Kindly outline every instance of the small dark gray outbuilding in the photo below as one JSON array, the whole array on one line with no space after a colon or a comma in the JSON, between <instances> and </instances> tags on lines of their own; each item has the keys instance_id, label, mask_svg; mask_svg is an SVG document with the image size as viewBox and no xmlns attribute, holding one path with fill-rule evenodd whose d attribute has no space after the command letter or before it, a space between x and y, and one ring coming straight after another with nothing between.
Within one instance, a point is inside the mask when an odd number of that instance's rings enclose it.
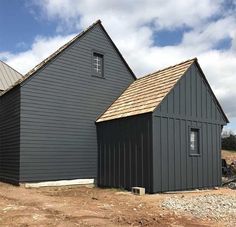
<instances>
[{"instance_id":1,"label":"small dark gray outbuilding","mask_svg":"<svg viewBox=\"0 0 236 227\"><path fill-rule=\"evenodd\" d=\"M128 189L134 186L145 187L146 191L150 193L212 187L221 185L221 130L228 120L210 87L196 59L192 59L146 76L134 81L116 101L97 119L98 149L98 185L104 187L116 187Z\"/></svg>"}]
</instances>

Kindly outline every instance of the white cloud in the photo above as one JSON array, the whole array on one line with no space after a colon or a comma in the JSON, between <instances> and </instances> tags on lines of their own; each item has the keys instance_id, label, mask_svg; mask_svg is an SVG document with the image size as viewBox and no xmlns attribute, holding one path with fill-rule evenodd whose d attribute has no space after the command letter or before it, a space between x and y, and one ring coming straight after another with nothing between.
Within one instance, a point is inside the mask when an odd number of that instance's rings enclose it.
<instances>
[{"instance_id":1,"label":"white cloud","mask_svg":"<svg viewBox=\"0 0 236 227\"><path fill-rule=\"evenodd\" d=\"M13 56L12 55L10 52L3 51L5 52L0 52L0 60L5 61Z\"/></svg>"},{"instance_id":2,"label":"white cloud","mask_svg":"<svg viewBox=\"0 0 236 227\"><path fill-rule=\"evenodd\" d=\"M50 20L58 21L58 27L57 31L61 34L50 38L36 38L34 43L28 51L17 54L6 53L8 63L17 69L21 72L25 72L38 63L73 36L63 35L65 34L81 30L81 28L85 28L98 19L101 19L105 27L131 67L138 76L148 73L169 65L174 64L192 57L198 57L200 63L213 89L223 106L229 116L236 119L236 106L232 106L232 100L236 100L235 78L236 80L236 19L233 7L229 10L224 8L222 0L205 0L201 1L197 0L168 0L128 0L103 0L99 1L85 0L44 0L38 1L34 0L35 12L41 11L43 18ZM165 46L163 47L155 45L154 34L162 29L169 30L174 30L185 27L189 28L184 34L181 43L174 46ZM213 48L224 38L232 38L232 48L225 50L217 50ZM0 58L5 55L0 52ZM233 130L236 130L236 122Z\"/></svg>"},{"instance_id":3,"label":"white cloud","mask_svg":"<svg viewBox=\"0 0 236 227\"><path fill-rule=\"evenodd\" d=\"M49 38L41 37L37 37L34 42L30 49L24 52L21 52L17 54L5 53L0 54L0 59L4 60L10 65L21 73L24 74L43 60L55 51L61 46L71 39L75 34L74 35L62 36L57 36Z\"/></svg>"},{"instance_id":4,"label":"white cloud","mask_svg":"<svg viewBox=\"0 0 236 227\"><path fill-rule=\"evenodd\" d=\"M196 28L192 31L185 33L182 41L185 46L198 45L197 47L201 52L204 51L208 50L214 47L219 41L228 37L230 38L234 38L234 34L233 32L235 29L236 20L234 16L230 16L228 17L222 18L216 21L213 21L209 23L201 25L201 26Z\"/></svg>"},{"instance_id":5,"label":"white cloud","mask_svg":"<svg viewBox=\"0 0 236 227\"><path fill-rule=\"evenodd\" d=\"M178 0L178 2L175 0L145 0L147 1L139 0L119 0L121 1L113 0L102 0L98 1L86 0L43 0L39 1L35 0L35 4L38 5L49 18L57 18L64 22L69 22L72 24L79 24L86 27L98 18L102 19L106 25L110 24L114 26L115 17L118 23L124 26L139 26L147 23L154 22L159 27L165 27L172 28L185 25L192 26L199 24L199 22L219 13L220 9L220 0L214 0L214 3L210 0L199 1L197 0ZM80 19L76 22L75 18ZM109 17L112 21L110 22Z\"/></svg>"}]
</instances>

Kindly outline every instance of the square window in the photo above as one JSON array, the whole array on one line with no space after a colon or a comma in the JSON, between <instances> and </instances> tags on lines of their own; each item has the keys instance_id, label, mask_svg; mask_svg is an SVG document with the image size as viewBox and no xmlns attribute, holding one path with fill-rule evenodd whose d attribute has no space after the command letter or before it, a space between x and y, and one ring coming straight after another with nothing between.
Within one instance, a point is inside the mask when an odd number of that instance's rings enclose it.
<instances>
[{"instance_id":1,"label":"square window","mask_svg":"<svg viewBox=\"0 0 236 227\"><path fill-rule=\"evenodd\" d=\"M197 128L191 128L190 131L189 139L190 141L189 140L190 148L190 155L200 155L200 146L199 146L200 144L199 137L200 139L199 134L199 129Z\"/></svg>"},{"instance_id":2,"label":"square window","mask_svg":"<svg viewBox=\"0 0 236 227\"><path fill-rule=\"evenodd\" d=\"M104 59L103 55L95 52L93 54L93 65L92 63L93 70L93 74L96 76L103 77L104 73L103 75L104 71L103 73L104 69L103 71L104 65Z\"/></svg>"}]
</instances>

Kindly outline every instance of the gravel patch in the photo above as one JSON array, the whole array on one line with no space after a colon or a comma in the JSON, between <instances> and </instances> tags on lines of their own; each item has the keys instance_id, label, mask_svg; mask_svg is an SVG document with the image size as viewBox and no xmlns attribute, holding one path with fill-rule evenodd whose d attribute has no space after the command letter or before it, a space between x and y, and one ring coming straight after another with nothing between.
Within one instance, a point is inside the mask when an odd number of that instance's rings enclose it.
<instances>
[{"instance_id":1,"label":"gravel patch","mask_svg":"<svg viewBox=\"0 0 236 227\"><path fill-rule=\"evenodd\" d=\"M236 226L236 196L219 194L212 195L202 195L189 197L181 196L174 196L163 201L162 206L163 207L173 210L182 212L186 214L192 214L195 218L209 219L217 221L224 222L226 226Z\"/></svg>"}]
</instances>

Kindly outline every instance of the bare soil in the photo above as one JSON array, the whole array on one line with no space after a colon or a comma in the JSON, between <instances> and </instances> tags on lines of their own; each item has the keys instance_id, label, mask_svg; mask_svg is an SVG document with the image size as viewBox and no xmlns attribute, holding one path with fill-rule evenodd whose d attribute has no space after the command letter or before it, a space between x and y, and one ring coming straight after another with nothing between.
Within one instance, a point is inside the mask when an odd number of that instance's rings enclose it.
<instances>
[{"instance_id":1,"label":"bare soil","mask_svg":"<svg viewBox=\"0 0 236 227\"><path fill-rule=\"evenodd\" d=\"M228 194L232 193L235 197L236 191L224 188L218 190L202 191L187 192L149 195L141 196L132 195L130 192L113 189L104 189L84 187L57 187L33 189L27 189L22 186L18 187L7 184L0 183L0 226L19 226L23 227L32 226L57 226L61 227L80 226L168 226L227 226L227 223L221 223L207 218L201 219L194 216L189 213L185 213L163 207L162 204L164 200L174 197L183 197L188 198L206 194Z\"/></svg>"}]
</instances>

